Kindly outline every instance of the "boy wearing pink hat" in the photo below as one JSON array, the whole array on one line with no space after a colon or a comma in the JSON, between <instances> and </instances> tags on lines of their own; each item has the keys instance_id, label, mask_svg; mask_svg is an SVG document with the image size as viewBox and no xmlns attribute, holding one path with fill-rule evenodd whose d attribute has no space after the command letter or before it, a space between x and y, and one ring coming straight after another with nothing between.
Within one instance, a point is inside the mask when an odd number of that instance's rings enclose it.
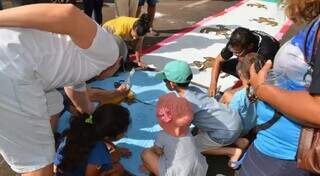
<instances>
[{"instance_id":1,"label":"boy wearing pink hat","mask_svg":"<svg viewBox=\"0 0 320 176\"><path fill-rule=\"evenodd\" d=\"M144 150L141 155L143 162L142 169L149 171L156 175L165 176L205 176L207 172L208 166L204 157L197 148L194 140L189 130L189 127L193 118L192 106L185 98L177 97L173 92L160 97L156 107L156 115L160 125L164 131L160 131L156 139L153 147Z\"/></svg>"}]
</instances>

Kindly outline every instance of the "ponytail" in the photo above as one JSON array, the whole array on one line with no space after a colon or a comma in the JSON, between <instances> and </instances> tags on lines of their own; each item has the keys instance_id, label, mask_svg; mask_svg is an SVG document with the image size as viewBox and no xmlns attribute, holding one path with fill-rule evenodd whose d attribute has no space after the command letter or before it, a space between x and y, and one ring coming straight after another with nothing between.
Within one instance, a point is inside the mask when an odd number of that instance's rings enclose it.
<instances>
[{"instance_id":1,"label":"ponytail","mask_svg":"<svg viewBox=\"0 0 320 176\"><path fill-rule=\"evenodd\" d=\"M112 140L116 140L119 135L124 133L128 130L128 126L131 124L130 114L127 108L122 107L121 105L111 104L105 104L98 107L92 115L85 114L71 117L71 124L69 129L62 134L66 137L65 145L62 151L63 158L61 162L58 166L58 169L62 171L70 171L78 166L87 159L89 153L94 146L97 141L103 141L106 137Z\"/></svg>"},{"instance_id":2,"label":"ponytail","mask_svg":"<svg viewBox=\"0 0 320 176\"><path fill-rule=\"evenodd\" d=\"M138 36L144 36L148 31L149 33L150 25L150 20L151 20L149 15L145 13L143 13L138 20L134 25L134 27L133 27L136 32Z\"/></svg>"},{"instance_id":3,"label":"ponytail","mask_svg":"<svg viewBox=\"0 0 320 176\"><path fill-rule=\"evenodd\" d=\"M95 130L95 128L93 124L86 122L86 119L89 119L90 116L87 114L82 114L84 115L76 116L72 116L71 118L71 122L70 129L66 130L63 135L66 136L65 146L64 147L62 153L64 157L63 158L61 162L58 166L59 169L63 171L70 170L74 169L77 166L86 159L92 147L93 147L97 140Z\"/></svg>"}]
</instances>

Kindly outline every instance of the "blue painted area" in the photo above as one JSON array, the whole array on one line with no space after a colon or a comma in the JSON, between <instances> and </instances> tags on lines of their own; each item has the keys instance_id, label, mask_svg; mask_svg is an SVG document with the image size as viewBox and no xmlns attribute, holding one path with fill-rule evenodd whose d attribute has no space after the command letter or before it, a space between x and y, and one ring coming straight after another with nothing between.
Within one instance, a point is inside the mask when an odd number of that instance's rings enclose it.
<instances>
[{"instance_id":1,"label":"blue painted area","mask_svg":"<svg viewBox=\"0 0 320 176\"><path fill-rule=\"evenodd\" d=\"M154 139L157 133L161 129L156 120L155 115L155 106L143 104L139 102L129 105L125 103L121 104L126 107L130 110L132 119L132 123L125 137L116 143L120 146L129 148L132 152L131 158L127 159L122 159L122 163L127 170L137 175L143 175L139 170L139 166L141 163L140 154L144 148L149 147L153 145ZM157 101L159 96L166 94L168 91L163 82L159 80L154 77L155 72L148 72L136 71L133 80L132 89L138 99L144 102L149 103L155 105ZM90 86L97 87L110 90L114 89L113 82L121 80L126 80L128 73L129 72L122 73L117 76L100 81L96 81L90 84ZM61 132L68 126L69 118L70 113L65 113L60 119L59 124L58 131Z\"/></svg>"}]
</instances>

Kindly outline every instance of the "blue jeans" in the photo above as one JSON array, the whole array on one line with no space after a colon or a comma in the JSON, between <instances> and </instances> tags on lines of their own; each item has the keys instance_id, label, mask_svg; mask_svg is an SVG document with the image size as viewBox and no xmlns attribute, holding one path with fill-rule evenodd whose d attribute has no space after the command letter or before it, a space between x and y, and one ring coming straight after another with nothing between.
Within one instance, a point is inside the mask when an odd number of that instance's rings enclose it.
<instances>
[{"instance_id":1,"label":"blue jeans","mask_svg":"<svg viewBox=\"0 0 320 176\"><path fill-rule=\"evenodd\" d=\"M308 172L301 169L297 168L297 164L296 161L288 160L283 160L271 157L264 154L257 150L254 146L254 144L252 144L249 148L247 152L246 156L241 166L241 168L239 172L239 176L312 176L312 174Z\"/></svg>"},{"instance_id":2,"label":"blue jeans","mask_svg":"<svg viewBox=\"0 0 320 176\"><path fill-rule=\"evenodd\" d=\"M144 2L147 1L147 4L150 6L156 6L156 5L158 1L159 0L139 0L139 2L138 6L142 6L146 3Z\"/></svg>"},{"instance_id":3,"label":"blue jeans","mask_svg":"<svg viewBox=\"0 0 320 176\"><path fill-rule=\"evenodd\" d=\"M93 11L94 13L95 21L99 24L101 25L102 23L102 14L103 0L84 0L84 12L90 17L92 17Z\"/></svg>"}]
</instances>

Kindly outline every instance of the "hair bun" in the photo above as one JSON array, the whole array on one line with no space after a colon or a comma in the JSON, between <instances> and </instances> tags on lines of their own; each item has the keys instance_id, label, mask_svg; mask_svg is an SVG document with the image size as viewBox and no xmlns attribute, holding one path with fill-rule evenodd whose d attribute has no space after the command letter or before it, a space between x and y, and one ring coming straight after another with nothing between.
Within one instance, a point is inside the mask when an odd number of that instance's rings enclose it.
<instances>
[{"instance_id":1,"label":"hair bun","mask_svg":"<svg viewBox=\"0 0 320 176\"><path fill-rule=\"evenodd\" d=\"M140 17L139 19L142 24L144 24L149 25L150 21L151 20L149 15L147 13L143 13Z\"/></svg>"},{"instance_id":2,"label":"hair bun","mask_svg":"<svg viewBox=\"0 0 320 176\"><path fill-rule=\"evenodd\" d=\"M144 13L143 13L138 20L135 25L134 28L136 31L139 37L140 36L144 36L148 31L149 33L150 25L150 16L148 14Z\"/></svg>"}]
</instances>

